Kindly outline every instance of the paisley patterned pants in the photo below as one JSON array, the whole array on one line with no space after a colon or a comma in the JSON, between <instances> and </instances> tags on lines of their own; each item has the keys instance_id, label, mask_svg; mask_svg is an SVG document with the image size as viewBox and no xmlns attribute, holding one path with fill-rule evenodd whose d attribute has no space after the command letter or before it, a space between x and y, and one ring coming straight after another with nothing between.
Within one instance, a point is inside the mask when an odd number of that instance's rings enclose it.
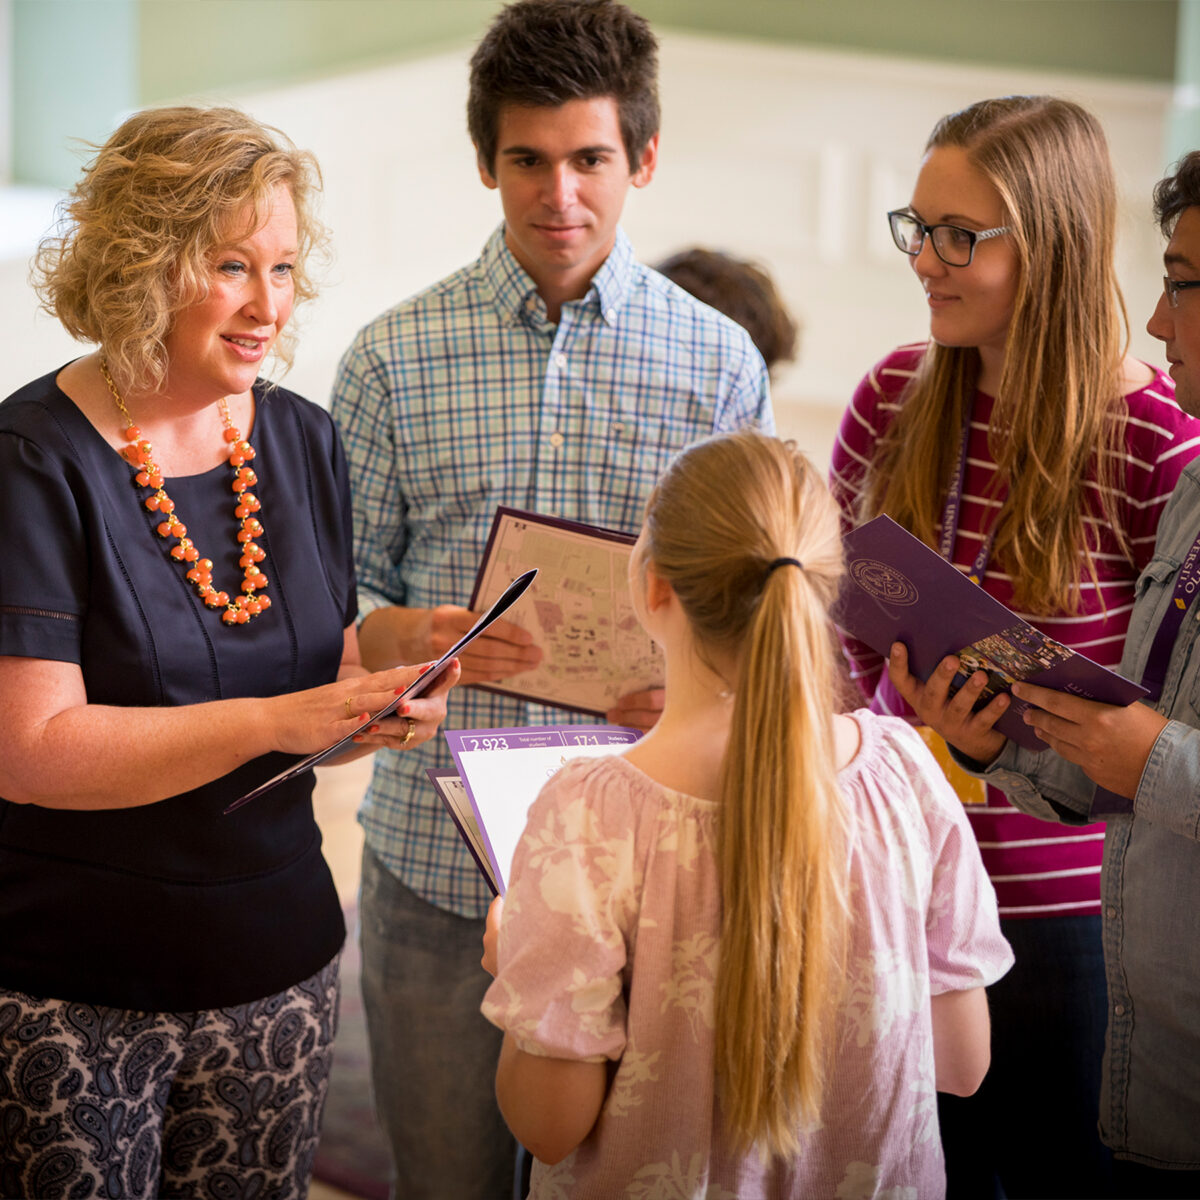
<instances>
[{"instance_id":1,"label":"paisley patterned pants","mask_svg":"<svg viewBox=\"0 0 1200 1200\"><path fill-rule=\"evenodd\" d=\"M301 1200L307 1193L315 1155L337 1021L338 959L312 977L280 994L235 1007L184 1013L141 1012L30 997L0 990L0 1198L147 1200L158 1197L202 1197L206 1200Z\"/></svg>"}]
</instances>

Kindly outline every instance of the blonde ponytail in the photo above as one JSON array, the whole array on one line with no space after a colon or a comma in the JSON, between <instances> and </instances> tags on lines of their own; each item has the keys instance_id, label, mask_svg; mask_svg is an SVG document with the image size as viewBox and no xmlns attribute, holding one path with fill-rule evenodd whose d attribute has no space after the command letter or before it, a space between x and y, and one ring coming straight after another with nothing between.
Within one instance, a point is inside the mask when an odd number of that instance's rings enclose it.
<instances>
[{"instance_id":1,"label":"blonde ponytail","mask_svg":"<svg viewBox=\"0 0 1200 1200\"><path fill-rule=\"evenodd\" d=\"M734 653L741 663L721 786L718 849L722 920L715 1006L718 1092L728 1136L739 1150L786 1157L798 1151L804 1129L818 1122L838 1005L848 922L845 904L846 836L837 785L833 724L833 654L828 614L842 569L836 510L816 471L791 444L744 432L712 439L683 452L651 499L646 526L646 554L678 596L701 646ZM801 560L770 568L781 555Z\"/></svg>"}]
</instances>

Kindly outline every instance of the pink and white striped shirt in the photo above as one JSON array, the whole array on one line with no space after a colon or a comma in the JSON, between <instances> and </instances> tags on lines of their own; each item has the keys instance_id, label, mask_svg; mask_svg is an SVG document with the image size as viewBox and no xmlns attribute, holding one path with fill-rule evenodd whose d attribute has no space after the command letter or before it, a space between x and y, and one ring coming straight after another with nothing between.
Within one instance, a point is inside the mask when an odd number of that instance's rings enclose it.
<instances>
[{"instance_id":1,"label":"pink and white striped shirt","mask_svg":"<svg viewBox=\"0 0 1200 1200\"><path fill-rule=\"evenodd\" d=\"M1037 616L1018 611L1018 615L1063 644L1110 668L1118 667L1133 602L1137 577L1151 558L1159 517L1184 467L1200 453L1200 421L1185 415L1174 401L1174 382L1160 371L1149 385L1125 396L1128 416L1116 508L1130 542L1133 561L1122 554L1110 529L1100 517L1087 516L1099 585L1081 577L1079 612ZM966 809L999 900L1001 917L1026 917L1099 914L1099 881L1104 825L1077 827L1053 825L1022 814L997 789L988 789L987 803ZM873 461L879 442L899 410L901 393L926 350L923 343L899 348L874 367L858 387L842 422L832 456L831 486L850 528L867 467ZM958 531L953 553L953 564L966 574L1003 499L988 493L996 468L987 441L993 398L979 391L974 406ZM843 639L851 672L875 711L913 718L912 712L892 687L880 656L861 643ZM993 555L982 584L987 592L1012 608L1012 579ZM946 436L958 440L958 430L947 429ZM1097 500L1098 484L1088 484Z\"/></svg>"}]
</instances>

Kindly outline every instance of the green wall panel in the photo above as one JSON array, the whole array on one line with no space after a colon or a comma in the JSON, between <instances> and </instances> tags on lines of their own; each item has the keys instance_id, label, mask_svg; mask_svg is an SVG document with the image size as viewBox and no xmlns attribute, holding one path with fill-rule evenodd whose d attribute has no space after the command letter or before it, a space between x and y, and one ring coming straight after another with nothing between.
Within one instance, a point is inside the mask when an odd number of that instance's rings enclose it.
<instances>
[{"instance_id":1,"label":"green wall panel","mask_svg":"<svg viewBox=\"0 0 1200 1200\"><path fill-rule=\"evenodd\" d=\"M1119 77L1171 81L1176 67L1177 0L633 0L631 5L662 27L938 59L1074 71ZM208 90L253 89L458 44L468 45L479 37L503 0L139 0L141 31L139 90L144 104Z\"/></svg>"},{"instance_id":2,"label":"green wall panel","mask_svg":"<svg viewBox=\"0 0 1200 1200\"><path fill-rule=\"evenodd\" d=\"M500 0L140 0L141 44L139 89L143 104L209 91L250 90L354 68L371 63L408 56L477 39L500 5Z\"/></svg>"},{"instance_id":3,"label":"green wall panel","mask_svg":"<svg viewBox=\"0 0 1200 1200\"><path fill-rule=\"evenodd\" d=\"M79 146L78 139L95 142L106 140L119 116L138 105L135 69L137 42L137 0L16 0L12 7L13 61L12 65L13 179L18 182L67 187L74 182L88 153Z\"/></svg>"},{"instance_id":4,"label":"green wall panel","mask_svg":"<svg viewBox=\"0 0 1200 1200\"><path fill-rule=\"evenodd\" d=\"M897 55L1073 71L1102 75L1168 81L1174 78L1177 0L848 0L637 0L636 7L656 23L715 33L820 44L850 50L868 50Z\"/></svg>"},{"instance_id":5,"label":"green wall panel","mask_svg":"<svg viewBox=\"0 0 1200 1200\"><path fill-rule=\"evenodd\" d=\"M1176 59L1176 85L1174 101L1168 129L1168 154L1172 162L1188 151L1200 149L1200 0L1182 0L1180 7Z\"/></svg>"},{"instance_id":6,"label":"green wall panel","mask_svg":"<svg viewBox=\"0 0 1200 1200\"><path fill-rule=\"evenodd\" d=\"M79 160L69 138L104 138L122 111L183 96L256 90L456 46L466 55L503 0L13 0L13 177L19 181L62 185L76 177ZM1102 76L1179 82L1182 86L1170 137L1175 148L1200 143L1200 0L631 0L657 27L916 57L1083 72Z\"/></svg>"}]
</instances>

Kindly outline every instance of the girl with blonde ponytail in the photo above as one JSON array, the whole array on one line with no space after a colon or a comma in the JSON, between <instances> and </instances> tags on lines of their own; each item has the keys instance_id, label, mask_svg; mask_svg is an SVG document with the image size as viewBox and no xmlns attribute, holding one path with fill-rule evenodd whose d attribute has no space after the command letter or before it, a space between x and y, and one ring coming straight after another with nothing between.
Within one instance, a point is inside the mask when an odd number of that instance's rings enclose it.
<instances>
[{"instance_id":1,"label":"girl with blonde ponytail","mask_svg":"<svg viewBox=\"0 0 1200 1200\"><path fill-rule=\"evenodd\" d=\"M868 714L834 715L832 634L828 613L843 571L836 508L814 469L790 443L745 431L700 442L678 456L652 495L630 570L635 609L666 657L665 708L656 728L622 756L571 762L549 782L534 805L514 863L506 903L492 906L484 963L496 975L483 1014L505 1031L496 1092L513 1133L536 1155L531 1196L799 1197L870 1194L904 1186L923 1198L941 1195L944 1176L933 1101L935 1087L966 1093L977 1087L989 1060L985 987L1010 966L991 891L960 807L919 739L904 722Z\"/></svg>"}]
</instances>

